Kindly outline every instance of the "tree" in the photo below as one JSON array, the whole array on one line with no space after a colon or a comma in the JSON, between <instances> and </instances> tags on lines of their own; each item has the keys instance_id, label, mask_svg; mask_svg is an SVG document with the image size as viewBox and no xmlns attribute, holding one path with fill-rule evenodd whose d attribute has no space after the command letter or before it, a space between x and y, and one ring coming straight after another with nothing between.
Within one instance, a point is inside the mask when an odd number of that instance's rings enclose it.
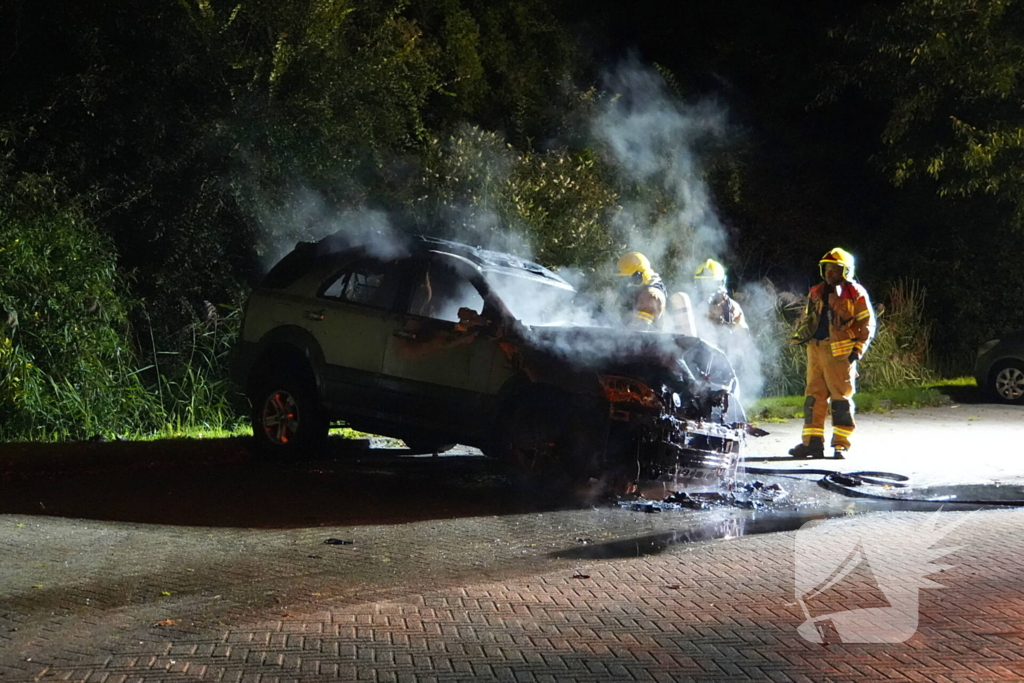
<instances>
[{"instance_id":1,"label":"tree","mask_svg":"<svg viewBox=\"0 0 1024 683\"><path fill-rule=\"evenodd\" d=\"M1017 223L1024 223L1024 111L1019 104L1024 98L1024 3L1017 0L907 0L896 5L871 5L860 20L834 33L848 48L845 57L831 68L834 82L823 97L834 99L845 89L852 87L885 106L888 113L882 139L886 150L881 160L891 180L898 185L922 176L936 181L940 195L963 196L990 195L1013 205Z\"/></svg>"}]
</instances>

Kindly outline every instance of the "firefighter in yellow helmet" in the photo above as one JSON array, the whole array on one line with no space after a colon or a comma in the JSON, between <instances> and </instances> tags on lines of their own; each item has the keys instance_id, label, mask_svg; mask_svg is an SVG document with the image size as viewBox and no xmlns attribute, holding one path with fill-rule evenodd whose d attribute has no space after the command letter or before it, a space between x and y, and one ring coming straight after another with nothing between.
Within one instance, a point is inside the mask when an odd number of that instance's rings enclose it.
<instances>
[{"instance_id":1,"label":"firefighter in yellow helmet","mask_svg":"<svg viewBox=\"0 0 1024 683\"><path fill-rule=\"evenodd\" d=\"M855 429L853 396L855 392L856 364L864 355L874 337L876 326L873 308L867 290L855 280L855 265L853 255L840 248L835 248L824 255L818 264L823 281L811 288L806 309L791 343L807 345L807 367L802 442L789 451L795 457L824 457L825 419L831 405L833 435L831 443L836 458L843 458L842 453L850 448L850 438Z\"/></svg>"},{"instance_id":2,"label":"firefighter in yellow helmet","mask_svg":"<svg viewBox=\"0 0 1024 683\"><path fill-rule=\"evenodd\" d=\"M660 277L653 269L648 258L639 252L631 252L622 256L617 263L617 277L628 278L625 282L623 296L624 319L627 327L644 330L653 328L663 315L666 302L666 289Z\"/></svg>"},{"instance_id":3,"label":"firefighter in yellow helmet","mask_svg":"<svg viewBox=\"0 0 1024 683\"><path fill-rule=\"evenodd\" d=\"M749 329L741 307L736 301L729 296L726 284L726 270L719 262L709 258L696 269L694 278L700 296L705 299L707 308L706 316L713 324L735 329Z\"/></svg>"}]
</instances>

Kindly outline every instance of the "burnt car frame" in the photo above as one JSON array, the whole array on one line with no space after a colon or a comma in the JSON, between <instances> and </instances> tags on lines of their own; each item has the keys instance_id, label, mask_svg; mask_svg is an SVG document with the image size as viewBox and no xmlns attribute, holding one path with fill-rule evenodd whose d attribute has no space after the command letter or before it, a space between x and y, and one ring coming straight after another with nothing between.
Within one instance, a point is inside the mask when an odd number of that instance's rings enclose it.
<instances>
[{"instance_id":1,"label":"burnt car frame","mask_svg":"<svg viewBox=\"0 0 1024 683\"><path fill-rule=\"evenodd\" d=\"M735 474L747 428L736 398L738 383L728 360L719 350L697 338L573 323L575 315L589 322L572 286L547 268L510 255L433 238L415 237L385 255L363 247L348 247L339 236L316 243L301 243L274 267L248 300L231 374L251 403L254 440L260 451L286 456L322 445L331 424L342 422L356 429L403 439L414 450L434 450L455 442L473 446L512 465L512 471L531 481L570 483L601 481L619 488L644 480L674 491L711 488Z\"/></svg>"}]
</instances>

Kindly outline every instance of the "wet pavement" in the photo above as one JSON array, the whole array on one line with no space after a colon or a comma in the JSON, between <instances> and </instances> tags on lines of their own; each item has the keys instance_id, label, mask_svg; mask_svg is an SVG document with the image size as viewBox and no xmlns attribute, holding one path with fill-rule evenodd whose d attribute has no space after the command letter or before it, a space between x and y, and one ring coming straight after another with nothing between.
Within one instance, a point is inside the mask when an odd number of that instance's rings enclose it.
<instances>
[{"instance_id":1,"label":"wet pavement","mask_svg":"<svg viewBox=\"0 0 1024 683\"><path fill-rule=\"evenodd\" d=\"M755 468L824 468L838 471L871 470L900 473L909 477L914 486L936 486L974 483L1024 484L1021 437L1024 432L1024 407L973 403L955 403L945 407L894 410L888 413L857 415L858 428L845 460L821 459L796 461L788 455L788 450L800 441L802 419L761 425L771 433L765 437L748 439L748 464Z\"/></svg>"},{"instance_id":2,"label":"wet pavement","mask_svg":"<svg viewBox=\"0 0 1024 683\"><path fill-rule=\"evenodd\" d=\"M607 502L585 507L532 499L511 487L491 461L462 450L449 457L414 457L402 450L371 450L340 444L331 457L303 463L252 462L236 442L200 444L178 459L161 444L134 460L119 452L106 463L96 446L85 447L84 467L57 467L60 457L34 472L8 468L0 483L0 681L253 680L839 680L1019 680L1024 674L1024 571L1019 560L1024 539L1024 510L1000 508L966 512L973 507L942 500L940 520L961 522L937 546L955 548L933 579L948 588L921 590L914 633L903 643L845 643L839 631L825 632L823 644L808 642L797 631L809 611L816 616L889 604L876 576L861 565L820 595L797 604L795 543L808 521L826 531L816 553L874 539L910 563L906 550L941 505L854 498L821 487L815 478L749 477L767 487L777 482L788 494L758 507L715 503L702 510L667 506L655 513Z\"/></svg>"}]
</instances>

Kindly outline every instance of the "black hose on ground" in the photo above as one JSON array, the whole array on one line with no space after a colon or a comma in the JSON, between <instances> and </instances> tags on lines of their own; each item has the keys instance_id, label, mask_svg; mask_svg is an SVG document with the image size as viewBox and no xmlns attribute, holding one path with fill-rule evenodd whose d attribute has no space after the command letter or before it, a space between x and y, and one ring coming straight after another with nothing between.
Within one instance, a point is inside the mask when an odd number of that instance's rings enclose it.
<instances>
[{"instance_id":1,"label":"black hose on ground","mask_svg":"<svg viewBox=\"0 0 1024 683\"><path fill-rule=\"evenodd\" d=\"M783 476L806 475L821 475L827 477L833 475L838 475L847 479L849 486L858 486L862 484L868 484L901 488L909 486L907 476L893 473L874 471L860 471L845 473L822 469L787 469L748 467L743 467L745 472L756 474Z\"/></svg>"},{"instance_id":2,"label":"black hose on ground","mask_svg":"<svg viewBox=\"0 0 1024 683\"><path fill-rule=\"evenodd\" d=\"M909 488L909 478L901 474L871 471L862 471L846 473L820 469L785 469L745 467L746 473L782 476L807 475L823 475L818 483L821 487L847 496L906 503L923 503L939 505L947 504L985 506L1024 507L1024 500L965 500L952 497L930 498L897 497L887 496L856 488L865 484L895 488Z\"/></svg>"},{"instance_id":3,"label":"black hose on ground","mask_svg":"<svg viewBox=\"0 0 1024 683\"><path fill-rule=\"evenodd\" d=\"M823 477L818 483L822 488L849 496L879 500L942 505L999 506L1006 507L1024 507L1024 500L967 500L958 498L954 496L943 496L939 498L928 498L896 497L886 496L855 488L858 484L852 486L842 479L842 475L835 473L831 475Z\"/></svg>"}]
</instances>

